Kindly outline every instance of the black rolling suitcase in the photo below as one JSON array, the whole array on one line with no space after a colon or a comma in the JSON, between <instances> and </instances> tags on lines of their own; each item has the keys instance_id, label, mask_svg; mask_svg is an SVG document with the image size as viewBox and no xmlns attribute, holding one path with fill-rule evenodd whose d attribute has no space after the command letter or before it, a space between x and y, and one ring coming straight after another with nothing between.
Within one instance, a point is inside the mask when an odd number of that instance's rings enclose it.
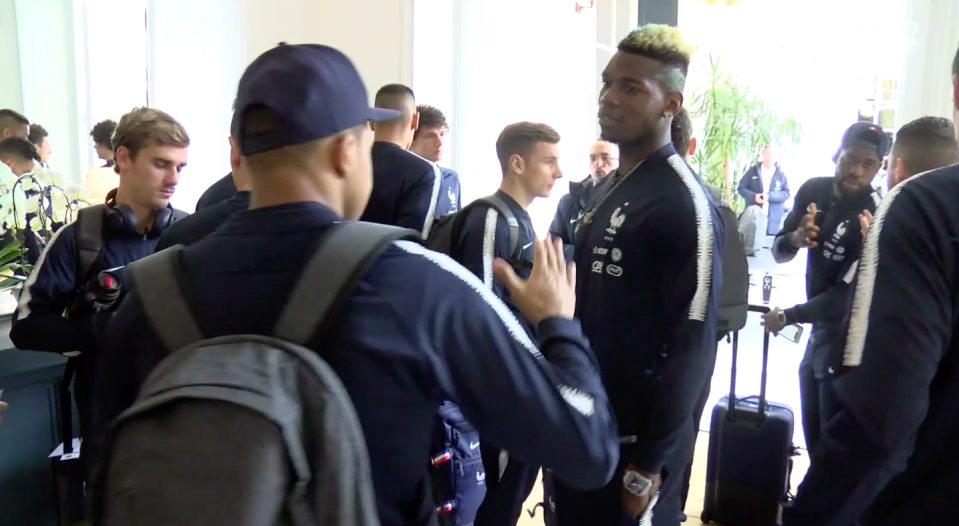
<instances>
[{"instance_id":1,"label":"black rolling suitcase","mask_svg":"<svg viewBox=\"0 0 959 526\"><path fill-rule=\"evenodd\" d=\"M735 393L738 332L733 335L733 346L730 393L718 402L712 413L706 477L706 489L702 521L706 523L713 522L728 526L775 526L781 523L781 510L788 497L793 455L795 451L792 441L794 426L794 411L786 405L766 401L766 379L770 334L764 333L761 389L758 397L737 398ZM766 307L750 306L749 311L764 313L770 310Z\"/></svg>"},{"instance_id":2,"label":"black rolling suitcase","mask_svg":"<svg viewBox=\"0 0 959 526\"><path fill-rule=\"evenodd\" d=\"M79 440L74 438L73 413L73 399L70 388L77 364L76 359L68 359L59 388L59 429L62 442L50 455L55 484L55 491L57 499L57 508L58 524L62 526L77 524L86 518L84 487L85 469L80 457Z\"/></svg>"}]
</instances>

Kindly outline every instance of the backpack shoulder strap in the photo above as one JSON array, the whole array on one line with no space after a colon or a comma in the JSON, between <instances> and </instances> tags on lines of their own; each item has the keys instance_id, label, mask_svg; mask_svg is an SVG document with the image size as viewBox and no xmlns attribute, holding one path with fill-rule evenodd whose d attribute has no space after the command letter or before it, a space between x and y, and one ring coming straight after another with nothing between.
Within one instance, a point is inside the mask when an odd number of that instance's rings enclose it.
<instances>
[{"instance_id":1,"label":"backpack shoulder strap","mask_svg":"<svg viewBox=\"0 0 959 526\"><path fill-rule=\"evenodd\" d=\"M176 245L130 264L127 268L138 294L148 320L169 352L174 352L203 339L203 335L196 321L191 314L191 310L182 292L177 274L179 256L183 247Z\"/></svg>"},{"instance_id":2,"label":"backpack shoulder strap","mask_svg":"<svg viewBox=\"0 0 959 526\"><path fill-rule=\"evenodd\" d=\"M522 256L522 249L520 246L520 239L519 224L506 202L498 196L494 194L480 200L487 203L497 210L498 213L505 218L509 227L510 256L510 260L515 262L520 260Z\"/></svg>"},{"instance_id":3,"label":"backpack shoulder strap","mask_svg":"<svg viewBox=\"0 0 959 526\"><path fill-rule=\"evenodd\" d=\"M331 322L332 317L349 297L358 281L382 252L394 241L404 239L421 241L420 233L412 230L364 222L344 222L333 226L320 242L319 247L307 264L286 306L281 314L274 333L282 339L303 345L310 341L314 335L325 333Z\"/></svg>"},{"instance_id":4,"label":"backpack shoulder strap","mask_svg":"<svg viewBox=\"0 0 959 526\"><path fill-rule=\"evenodd\" d=\"M77 283L84 283L98 260L102 249L103 227L104 217L107 211L105 203L83 208L78 211L76 223L76 269Z\"/></svg>"}]
</instances>

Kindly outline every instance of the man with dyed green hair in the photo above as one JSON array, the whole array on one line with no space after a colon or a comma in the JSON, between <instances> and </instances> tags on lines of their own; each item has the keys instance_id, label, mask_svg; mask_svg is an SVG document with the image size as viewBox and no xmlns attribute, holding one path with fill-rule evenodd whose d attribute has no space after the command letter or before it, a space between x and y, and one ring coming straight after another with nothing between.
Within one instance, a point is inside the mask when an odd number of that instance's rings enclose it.
<instances>
[{"instance_id":1,"label":"man with dyed green hair","mask_svg":"<svg viewBox=\"0 0 959 526\"><path fill-rule=\"evenodd\" d=\"M671 123L683 106L683 90L692 51L676 28L648 24L627 35L604 71L599 104L599 121L602 139L619 145L620 167L610 175L584 215L575 236L578 292L576 314L592 343L619 426L622 462L607 487L597 491L580 491L572 487L577 481L547 480L551 492L547 513L554 513L559 526L611 526L643 524L675 526L680 523L683 473L690 457L694 438L691 415L714 362L719 288L721 284L720 250L723 238L722 220L699 180L672 145Z\"/></svg>"}]
</instances>

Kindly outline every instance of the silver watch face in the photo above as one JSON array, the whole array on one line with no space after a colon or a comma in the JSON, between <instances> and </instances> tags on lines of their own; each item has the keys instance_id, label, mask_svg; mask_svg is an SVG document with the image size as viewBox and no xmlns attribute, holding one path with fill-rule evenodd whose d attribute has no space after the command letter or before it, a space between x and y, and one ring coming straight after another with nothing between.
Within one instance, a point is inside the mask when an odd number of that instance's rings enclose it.
<instances>
[{"instance_id":1,"label":"silver watch face","mask_svg":"<svg viewBox=\"0 0 959 526\"><path fill-rule=\"evenodd\" d=\"M644 497L648 495L653 482L636 471L627 471L624 477L624 487L632 494L639 497Z\"/></svg>"}]
</instances>

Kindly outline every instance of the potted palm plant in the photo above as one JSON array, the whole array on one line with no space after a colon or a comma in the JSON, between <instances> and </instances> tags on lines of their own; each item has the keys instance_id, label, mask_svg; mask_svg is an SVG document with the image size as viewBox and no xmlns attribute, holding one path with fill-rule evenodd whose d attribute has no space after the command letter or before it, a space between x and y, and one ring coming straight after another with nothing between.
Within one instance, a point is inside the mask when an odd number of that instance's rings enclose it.
<instances>
[{"instance_id":1,"label":"potted palm plant","mask_svg":"<svg viewBox=\"0 0 959 526\"><path fill-rule=\"evenodd\" d=\"M705 182L721 188L723 197L734 210L741 210L743 204L735 192L736 185L741 174L754 163L764 146L772 144L785 148L798 144L802 137L802 127L795 118L783 116L773 108L771 103L752 92L747 85L736 80L732 73L722 66L722 56L709 56L709 74L705 81L695 89L688 105L691 117L703 123L700 135L701 141L692 160L692 164Z\"/></svg>"}]
</instances>

